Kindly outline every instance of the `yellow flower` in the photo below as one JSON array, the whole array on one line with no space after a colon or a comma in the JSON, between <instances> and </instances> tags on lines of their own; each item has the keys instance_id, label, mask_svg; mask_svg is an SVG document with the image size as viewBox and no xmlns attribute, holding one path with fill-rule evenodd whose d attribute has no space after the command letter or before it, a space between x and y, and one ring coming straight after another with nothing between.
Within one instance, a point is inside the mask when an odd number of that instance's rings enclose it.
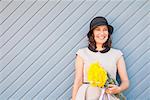
<instances>
[{"instance_id":1,"label":"yellow flower","mask_svg":"<svg viewBox=\"0 0 150 100\"><path fill-rule=\"evenodd\" d=\"M90 64L90 65L87 75L88 73L88 80L92 86L104 87L105 84L108 78L107 76L107 72L103 69L103 67L97 62L95 63Z\"/></svg>"}]
</instances>

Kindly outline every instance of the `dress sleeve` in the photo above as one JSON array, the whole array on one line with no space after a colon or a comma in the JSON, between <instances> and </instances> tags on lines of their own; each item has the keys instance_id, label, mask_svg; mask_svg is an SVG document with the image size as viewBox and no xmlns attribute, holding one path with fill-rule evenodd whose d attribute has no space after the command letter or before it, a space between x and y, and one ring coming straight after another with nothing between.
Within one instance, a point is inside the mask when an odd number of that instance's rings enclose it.
<instances>
[{"instance_id":1,"label":"dress sleeve","mask_svg":"<svg viewBox=\"0 0 150 100\"><path fill-rule=\"evenodd\" d=\"M118 61L119 60L122 55L123 57L123 52L120 50L118 50L116 60Z\"/></svg>"},{"instance_id":2,"label":"dress sleeve","mask_svg":"<svg viewBox=\"0 0 150 100\"><path fill-rule=\"evenodd\" d=\"M76 55L78 55L83 58L84 58L83 50L81 49L79 49L76 53Z\"/></svg>"}]
</instances>

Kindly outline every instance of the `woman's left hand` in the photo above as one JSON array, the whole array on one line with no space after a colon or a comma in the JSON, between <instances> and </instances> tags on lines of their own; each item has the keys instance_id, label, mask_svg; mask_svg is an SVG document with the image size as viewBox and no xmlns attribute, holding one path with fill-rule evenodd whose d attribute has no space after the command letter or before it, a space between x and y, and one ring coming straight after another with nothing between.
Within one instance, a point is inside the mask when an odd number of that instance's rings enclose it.
<instances>
[{"instance_id":1,"label":"woman's left hand","mask_svg":"<svg viewBox=\"0 0 150 100\"><path fill-rule=\"evenodd\" d=\"M106 88L107 93L112 94L116 94L121 92L121 88L119 86L110 84L107 89Z\"/></svg>"}]
</instances>

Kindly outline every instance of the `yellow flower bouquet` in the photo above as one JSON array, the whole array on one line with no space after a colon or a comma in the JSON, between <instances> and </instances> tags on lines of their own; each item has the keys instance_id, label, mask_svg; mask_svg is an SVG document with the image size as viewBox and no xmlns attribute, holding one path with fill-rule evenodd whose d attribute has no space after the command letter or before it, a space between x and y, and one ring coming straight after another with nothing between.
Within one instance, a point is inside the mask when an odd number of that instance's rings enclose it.
<instances>
[{"instance_id":1,"label":"yellow flower bouquet","mask_svg":"<svg viewBox=\"0 0 150 100\"><path fill-rule=\"evenodd\" d=\"M92 86L104 87L105 84L108 78L107 76L107 72L104 70L102 66L101 67L97 61L96 63L92 63L90 66L89 70L88 71L88 80Z\"/></svg>"},{"instance_id":2,"label":"yellow flower bouquet","mask_svg":"<svg viewBox=\"0 0 150 100\"><path fill-rule=\"evenodd\" d=\"M91 63L88 70L87 75L88 75L87 78L91 86L103 88L108 88L108 86L109 84L113 84L118 85L117 81L113 79L109 73L107 73L107 71L98 63L100 62L95 62L97 63ZM126 100L123 94L121 93L117 93L119 94L113 94L118 98L120 98L120 100ZM104 91L107 93L109 93L109 91Z\"/></svg>"}]
</instances>

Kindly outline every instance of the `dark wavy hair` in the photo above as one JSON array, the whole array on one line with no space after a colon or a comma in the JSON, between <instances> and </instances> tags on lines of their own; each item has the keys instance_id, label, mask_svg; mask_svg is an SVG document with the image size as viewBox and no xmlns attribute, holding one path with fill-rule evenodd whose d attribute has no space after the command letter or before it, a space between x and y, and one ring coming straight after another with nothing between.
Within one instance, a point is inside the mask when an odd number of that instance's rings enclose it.
<instances>
[{"instance_id":1,"label":"dark wavy hair","mask_svg":"<svg viewBox=\"0 0 150 100\"><path fill-rule=\"evenodd\" d=\"M96 42L94 38L93 30L89 31L91 32L91 34L88 38L88 43L89 41L88 47L91 51L95 52L99 52L96 50L97 46L96 48ZM103 49L105 50L99 51L102 53L108 52L112 46L112 43L111 34L108 34L108 38L106 42L101 46L106 49Z\"/></svg>"}]
</instances>

